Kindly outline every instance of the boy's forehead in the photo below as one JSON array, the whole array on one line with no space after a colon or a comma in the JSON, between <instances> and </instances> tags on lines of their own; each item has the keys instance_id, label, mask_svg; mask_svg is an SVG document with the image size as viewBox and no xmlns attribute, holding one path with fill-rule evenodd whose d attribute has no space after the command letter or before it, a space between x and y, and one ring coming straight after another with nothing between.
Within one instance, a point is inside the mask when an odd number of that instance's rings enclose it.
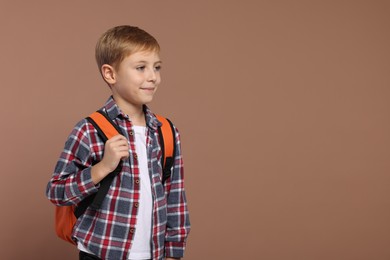
<instances>
[{"instance_id":1,"label":"boy's forehead","mask_svg":"<svg viewBox=\"0 0 390 260\"><path fill-rule=\"evenodd\" d=\"M155 62L160 61L160 57L159 52L155 51L145 50L139 50L126 56L126 58L129 58L135 60L142 60L153 61Z\"/></svg>"}]
</instances>

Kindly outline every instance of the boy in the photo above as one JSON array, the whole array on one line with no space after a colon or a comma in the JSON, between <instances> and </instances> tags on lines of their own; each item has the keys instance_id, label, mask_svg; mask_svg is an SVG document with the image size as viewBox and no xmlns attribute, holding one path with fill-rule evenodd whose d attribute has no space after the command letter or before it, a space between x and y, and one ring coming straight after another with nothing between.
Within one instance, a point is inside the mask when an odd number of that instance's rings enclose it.
<instances>
[{"instance_id":1,"label":"boy","mask_svg":"<svg viewBox=\"0 0 390 260\"><path fill-rule=\"evenodd\" d=\"M157 127L160 123L145 104L151 102L161 80L160 74L161 64L159 53L160 47L155 38L143 30L133 26L119 26L111 29L101 36L96 46L96 59L101 75L112 91L112 95L102 109L122 130L123 135L116 135L104 144L100 139L96 130L86 119L81 120L75 127L69 136L46 191L47 196L56 206L76 205L85 198L98 191L100 181L122 162L122 170L114 179L100 209L96 211L89 209L78 219L72 235L78 246L80 259L180 259L184 253L186 239L190 230L190 225L184 188L183 165L180 147L180 134L175 126L175 157L171 176L163 185L161 181L162 170L160 161L162 154L158 138Z\"/></svg>"}]
</instances>

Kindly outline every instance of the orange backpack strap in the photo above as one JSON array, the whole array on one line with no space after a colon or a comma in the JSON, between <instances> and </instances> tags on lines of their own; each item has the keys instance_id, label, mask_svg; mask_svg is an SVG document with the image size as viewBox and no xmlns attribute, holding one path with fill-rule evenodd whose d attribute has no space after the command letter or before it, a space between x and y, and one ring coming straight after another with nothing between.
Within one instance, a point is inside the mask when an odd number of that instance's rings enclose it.
<instances>
[{"instance_id":1,"label":"orange backpack strap","mask_svg":"<svg viewBox=\"0 0 390 260\"><path fill-rule=\"evenodd\" d=\"M159 138L162 151L162 160L161 164L163 168L163 172L162 183L164 184L167 179L171 176L171 169L173 165L174 161L175 149L175 133L174 128L172 122L168 119L159 115L156 115L157 119L163 124L158 128Z\"/></svg>"},{"instance_id":2,"label":"orange backpack strap","mask_svg":"<svg viewBox=\"0 0 390 260\"><path fill-rule=\"evenodd\" d=\"M120 130L119 130L117 125L112 122L112 121L103 111L99 110L91 114L87 119L95 128L99 133L99 134L103 139L107 139L107 140L120 133Z\"/></svg>"}]
</instances>

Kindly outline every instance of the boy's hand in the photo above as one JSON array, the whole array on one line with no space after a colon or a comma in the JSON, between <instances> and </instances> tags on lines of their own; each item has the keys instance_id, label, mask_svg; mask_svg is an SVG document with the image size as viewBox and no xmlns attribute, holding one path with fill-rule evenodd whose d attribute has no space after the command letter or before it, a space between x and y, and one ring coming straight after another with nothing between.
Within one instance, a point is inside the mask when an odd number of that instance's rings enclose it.
<instances>
[{"instance_id":1,"label":"boy's hand","mask_svg":"<svg viewBox=\"0 0 390 260\"><path fill-rule=\"evenodd\" d=\"M116 135L110 139L105 143L104 154L104 155L100 163L103 164L107 172L107 174L115 170L119 163L121 159L126 159L129 155L129 151L128 142L126 138L124 136L120 135Z\"/></svg>"},{"instance_id":2,"label":"boy's hand","mask_svg":"<svg viewBox=\"0 0 390 260\"><path fill-rule=\"evenodd\" d=\"M100 182L103 178L116 169L120 161L121 160L127 158L129 155L129 151L128 140L124 136L120 135L116 135L110 139L105 143L104 155L101 161L92 167L91 173L92 177L92 181L96 184Z\"/></svg>"}]
</instances>

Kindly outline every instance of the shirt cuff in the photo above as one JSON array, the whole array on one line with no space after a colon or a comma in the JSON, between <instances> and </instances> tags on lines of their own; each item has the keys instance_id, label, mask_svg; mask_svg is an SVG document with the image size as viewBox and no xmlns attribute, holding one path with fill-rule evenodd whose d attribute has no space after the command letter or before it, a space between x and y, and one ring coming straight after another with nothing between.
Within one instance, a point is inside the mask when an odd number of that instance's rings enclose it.
<instances>
[{"instance_id":1,"label":"shirt cuff","mask_svg":"<svg viewBox=\"0 0 390 260\"><path fill-rule=\"evenodd\" d=\"M166 241L165 244L165 256L168 257L177 258L181 258L184 256L184 252L186 244L185 242L170 242Z\"/></svg>"}]
</instances>

